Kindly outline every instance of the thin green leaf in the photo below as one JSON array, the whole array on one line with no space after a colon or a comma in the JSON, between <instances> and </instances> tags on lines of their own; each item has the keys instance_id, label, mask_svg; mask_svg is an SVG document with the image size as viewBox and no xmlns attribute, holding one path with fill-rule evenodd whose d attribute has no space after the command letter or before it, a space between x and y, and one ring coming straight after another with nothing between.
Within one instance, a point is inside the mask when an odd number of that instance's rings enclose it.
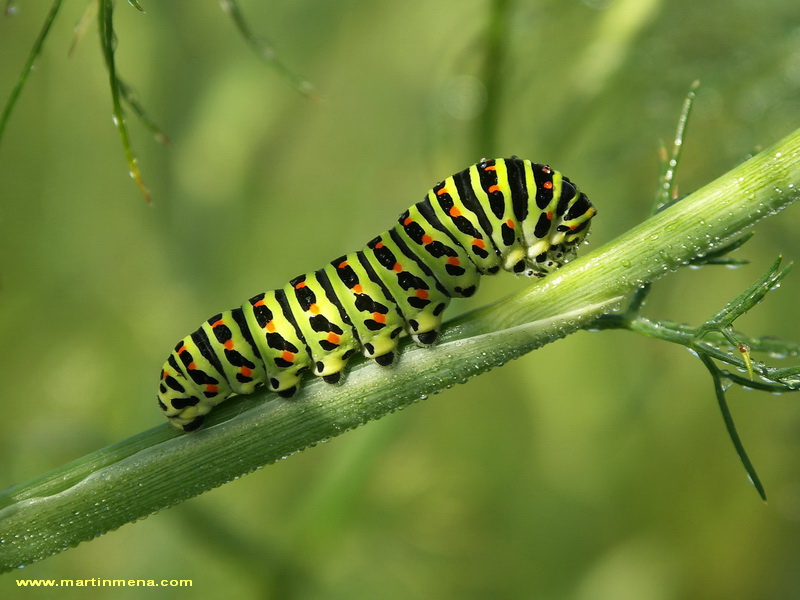
<instances>
[{"instance_id":1,"label":"thin green leaf","mask_svg":"<svg viewBox=\"0 0 800 600\"><path fill-rule=\"evenodd\" d=\"M670 155L667 154L666 148L661 147L661 174L659 180L659 188L657 192L652 212L654 214L662 210L677 198L677 189L675 183L675 177L680 160L681 152L683 145L683 140L693 104L696 96L696 92L700 85L699 81L693 81L682 107Z\"/></svg>"},{"instance_id":2,"label":"thin green leaf","mask_svg":"<svg viewBox=\"0 0 800 600\"><path fill-rule=\"evenodd\" d=\"M767 501L765 490L737 432L733 418L731 414L725 398L721 375L719 370L710 358L703 355L699 355L701 360L708 370L712 377L714 385L716 398L725 423L726 429L738 455L748 475L749 479L758 492L763 501Z\"/></svg>"},{"instance_id":3,"label":"thin green leaf","mask_svg":"<svg viewBox=\"0 0 800 600\"><path fill-rule=\"evenodd\" d=\"M134 112L141 121L144 126L152 133L154 137L159 143L170 144L169 138L149 116L146 112L133 91L124 81L118 78L118 83L121 97Z\"/></svg>"},{"instance_id":4,"label":"thin green leaf","mask_svg":"<svg viewBox=\"0 0 800 600\"><path fill-rule=\"evenodd\" d=\"M726 255L736 250L745 244L754 234L754 232L748 232L729 243L714 249L710 252L689 262L688 264L695 265L704 265L708 264L721 265L741 265L748 264L749 261L742 259L731 259L726 257Z\"/></svg>"},{"instance_id":5,"label":"thin green leaf","mask_svg":"<svg viewBox=\"0 0 800 600\"><path fill-rule=\"evenodd\" d=\"M30 74L33 69L35 61L41 52L46 38L62 4L62 0L55 0L51 6L41 30L29 54L25 64L7 100L0 118L0 141L1 141L11 113ZM9 2L6 6L6 14L10 14L13 9L13 4Z\"/></svg>"},{"instance_id":6,"label":"thin green leaf","mask_svg":"<svg viewBox=\"0 0 800 600\"><path fill-rule=\"evenodd\" d=\"M746 259L722 258L718 258L716 259L710 259L699 261L694 261L690 264L696 265L700 264L705 265L717 265L733 267L743 266L749 264L750 261Z\"/></svg>"},{"instance_id":7,"label":"thin green leaf","mask_svg":"<svg viewBox=\"0 0 800 600\"><path fill-rule=\"evenodd\" d=\"M700 82L695 80L692 85L683 105L679 118L673 144L671 156L667 154L666 148L662 145L660 149L661 165L661 173L659 179L659 188L650 214L654 214L664 209L671 201L675 192L674 181L680 158L684 135L693 102ZM651 290L651 286L649 282L636 290L628 306L627 313L630 316L638 314Z\"/></svg>"},{"instance_id":8,"label":"thin green leaf","mask_svg":"<svg viewBox=\"0 0 800 600\"><path fill-rule=\"evenodd\" d=\"M771 378L779 382L783 385L791 389L792 391L800 389L800 367L796 366L792 367L787 367L779 369L775 369L770 372Z\"/></svg>"},{"instance_id":9,"label":"thin green leaf","mask_svg":"<svg viewBox=\"0 0 800 600\"><path fill-rule=\"evenodd\" d=\"M312 100L317 100L318 96L312 83L300 77L291 70L279 59L273 45L262 37L256 36L250 28L235 0L220 0L220 6L232 19L237 29L254 51L264 60L273 65L284 78L288 80L295 89Z\"/></svg>"},{"instance_id":10,"label":"thin green leaf","mask_svg":"<svg viewBox=\"0 0 800 600\"><path fill-rule=\"evenodd\" d=\"M776 394L788 393L800 391L797 387L791 387L779 382L774 382L760 381L757 379L751 379L729 371L724 370L724 377L733 383L740 386L760 391ZM767 372L769 378L779 381L779 377L775 375L774 369L768 369Z\"/></svg>"},{"instance_id":11,"label":"thin green leaf","mask_svg":"<svg viewBox=\"0 0 800 600\"><path fill-rule=\"evenodd\" d=\"M706 332L714 330L721 332L732 325L735 320L747 312L754 306L787 275L790 269L790 265L779 271L781 260L780 256L757 281L736 298L730 302L720 311L705 323L698 328L697 338L702 337Z\"/></svg>"},{"instance_id":12,"label":"thin green leaf","mask_svg":"<svg viewBox=\"0 0 800 600\"><path fill-rule=\"evenodd\" d=\"M755 232L749 231L725 245L719 247L706 254L704 258L718 258L734 251L741 247L755 235Z\"/></svg>"},{"instance_id":13,"label":"thin green leaf","mask_svg":"<svg viewBox=\"0 0 800 600\"><path fill-rule=\"evenodd\" d=\"M116 40L113 28L113 0L100 0L100 7L98 18L101 46L109 74L109 78L113 107L113 119L119 133L128 165L130 174L148 203L151 203L151 195L143 181L136 157L132 149L121 103L120 81L117 76L114 56Z\"/></svg>"},{"instance_id":14,"label":"thin green leaf","mask_svg":"<svg viewBox=\"0 0 800 600\"><path fill-rule=\"evenodd\" d=\"M79 42L83 39L91 23L93 23L95 18L98 7L98 1L95 0L88 3L86 9L75 26L73 32L73 37L68 51L68 55L72 55Z\"/></svg>"},{"instance_id":15,"label":"thin green leaf","mask_svg":"<svg viewBox=\"0 0 800 600\"><path fill-rule=\"evenodd\" d=\"M800 353L800 343L783 340L774 336L751 337L739 331L734 331L735 338L749 347L752 352L760 352L767 353L776 358L797 357ZM708 339L712 334L708 334L704 339Z\"/></svg>"}]
</instances>

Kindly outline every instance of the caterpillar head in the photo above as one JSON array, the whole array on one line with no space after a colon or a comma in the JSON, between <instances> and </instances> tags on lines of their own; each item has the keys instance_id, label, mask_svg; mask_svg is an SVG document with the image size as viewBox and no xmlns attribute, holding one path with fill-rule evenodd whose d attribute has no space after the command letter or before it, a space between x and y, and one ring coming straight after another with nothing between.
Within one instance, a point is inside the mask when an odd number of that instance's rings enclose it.
<instances>
[{"instance_id":1,"label":"caterpillar head","mask_svg":"<svg viewBox=\"0 0 800 600\"><path fill-rule=\"evenodd\" d=\"M560 197L553 220L546 236L530 246L527 253L528 263L533 275L542 276L560 267L574 258L577 254L577 250L588 234L591 220L597 212L585 194L581 192L567 178L563 178Z\"/></svg>"}]
</instances>

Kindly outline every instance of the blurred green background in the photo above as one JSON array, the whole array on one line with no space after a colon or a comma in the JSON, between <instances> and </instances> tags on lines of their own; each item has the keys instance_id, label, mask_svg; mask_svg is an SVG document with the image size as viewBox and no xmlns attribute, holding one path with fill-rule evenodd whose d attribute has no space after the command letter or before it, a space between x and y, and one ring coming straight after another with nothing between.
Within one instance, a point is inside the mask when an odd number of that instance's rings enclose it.
<instances>
[{"instance_id":1,"label":"blurred green background","mask_svg":"<svg viewBox=\"0 0 800 600\"><path fill-rule=\"evenodd\" d=\"M659 139L670 140L684 95L694 79L702 80L678 178L682 194L694 190L800 126L800 6L795 0L604 0L241 2L252 28L270 37L285 62L316 85L322 100L309 102L252 53L216 2L143 2L147 15L117 2L118 71L173 142L160 147L134 117L127 119L154 205L147 206L129 177L112 116L108 82L93 23L69 56L73 28L87 3L66 3L0 143L0 369L3 417L0 421L0 487L25 481L67 461L163 422L154 402L158 370L173 344L210 315L360 246L439 180L484 156L515 154L554 165L579 184L599 209L590 243L602 244L646 218L656 186ZM800 408L796 397L732 390L730 407L771 499L765 506L747 481L724 429L705 368L685 350L622 332L580 333L445 393L135 524L0 578L2 597L28 597L13 578L194 579L191 597L358 599L501 598L642 600L800 598ZM778 254L796 262L800 256L800 211L792 208L758 226L756 237L738 252L751 266L680 271L657 282L645 314L698 324L754 280ZM41 25L49 3L17 2L17 15L0 19L0 95L5 101ZM739 325L746 333L800 339L796 302L800 273L796 273ZM506 275L485 280L478 298L453 305L451 315L500 297L527 283ZM140 590L92 588L91 598L139 598ZM497 25L505 44L490 50L486 33ZM151 589L148 598L176 598L176 590ZM87 598L85 591L61 589L59 598Z\"/></svg>"}]
</instances>

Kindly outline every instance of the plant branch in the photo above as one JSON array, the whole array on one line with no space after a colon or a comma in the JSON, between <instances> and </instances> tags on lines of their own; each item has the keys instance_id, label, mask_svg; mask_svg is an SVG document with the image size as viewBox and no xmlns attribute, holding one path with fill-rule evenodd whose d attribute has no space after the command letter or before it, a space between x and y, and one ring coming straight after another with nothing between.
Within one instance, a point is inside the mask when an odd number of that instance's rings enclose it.
<instances>
[{"instance_id":1,"label":"plant branch","mask_svg":"<svg viewBox=\"0 0 800 600\"><path fill-rule=\"evenodd\" d=\"M312 83L300 77L289 68L278 56L272 44L264 38L255 35L248 24L236 0L220 0L221 9L230 16L240 34L260 58L271 65L300 93L312 100L317 101L319 97Z\"/></svg>"},{"instance_id":2,"label":"plant branch","mask_svg":"<svg viewBox=\"0 0 800 600\"><path fill-rule=\"evenodd\" d=\"M99 0L98 25L100 37L101 48L107 68L112 99L113 121L118 130L129 168L129 173L147 202L152 203L151 195L142 178L137 159L132 147L121 102L121 98L125 93L126 88L118 77L114 55L116 47L116 37L113 26L113 0Z\"/></svg>"},{"instance_id":3,"label":"plant branch","mask_svg":"<svg viewBox=\"0 0 800 600\"><path fill-rule=\"evenodd\" d=\"M34 63L41 52L48 34L62 3L62 0L54 0L37 38L29 54L25 64L7 100L0 117L0 140L2 140L4 131L14 107L28 78L34 67ZM11 13L8 5L5 11L7 15Z\"/></svg>"}]
</instances>

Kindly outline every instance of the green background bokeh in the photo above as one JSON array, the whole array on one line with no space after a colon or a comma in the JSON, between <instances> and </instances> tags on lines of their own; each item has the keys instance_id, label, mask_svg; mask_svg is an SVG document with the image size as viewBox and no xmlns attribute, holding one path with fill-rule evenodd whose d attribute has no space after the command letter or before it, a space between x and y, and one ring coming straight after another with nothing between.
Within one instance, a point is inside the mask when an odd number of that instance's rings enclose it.
<instances>
[{"instance_id":1,"label":"green background bokeh","mask_svg":"<svg viewBox=\"0 0 800 600\"><path fill-rule=\"evenodd\" d=\"M485 106L486 36L493 3L475 0L241 3L253 29L270 37L284 61L316 85L322 100L307 101L251 52L215 2L145 2L145 16L121 1L115 12L118 70L173 143L158 146L132 115L127 122L154 205L147 206L129 177L112 119L108 82L93 24L69 56L72 31L86 4L66 2L0 142L0 403L0 487L20 482L162 421L154 400L158 370L173 344L208 316L364 244L437 181L485 156L514 154L553 165L579 184L599 209L590 242L603 244L647 216L656 186L659 139L670 139L683 98L694 78L702 81L678 173L681 194L694 190L800 126L800 4L786 0L619 0L615 2L548 0L510 2L499 81ZM2 597L27 597L13 578L194 579L192 597L360 599L499 598L635 600L800 598L800 410L796 399L733 389L729 398L740 432L771 498L765 506L747 483L718 413L709 376L687 351L622 332L580 333L413 407L116 532L0 578ZM800 215L795 207L759 225L756 237L737 253L753 263L738 269L685 270L657 282L645 314L698 324L754 280L778 254L796 262L800 253ZM46 3L17 3L17 15L0 19L0 98L10 91L47 11ZM739 325L747 332L799 340L796 273ZM494 300L527 283L504 276L486 279L477 298L453 304L450 314ZM139 598L141 590L92 588L91 598ZM146 590L151 598L174 597L175 589ZM81 590L60 590L62 599L87 597ZM493 121L491 143L476 132Z\"/></svg>"}]
</instances>

